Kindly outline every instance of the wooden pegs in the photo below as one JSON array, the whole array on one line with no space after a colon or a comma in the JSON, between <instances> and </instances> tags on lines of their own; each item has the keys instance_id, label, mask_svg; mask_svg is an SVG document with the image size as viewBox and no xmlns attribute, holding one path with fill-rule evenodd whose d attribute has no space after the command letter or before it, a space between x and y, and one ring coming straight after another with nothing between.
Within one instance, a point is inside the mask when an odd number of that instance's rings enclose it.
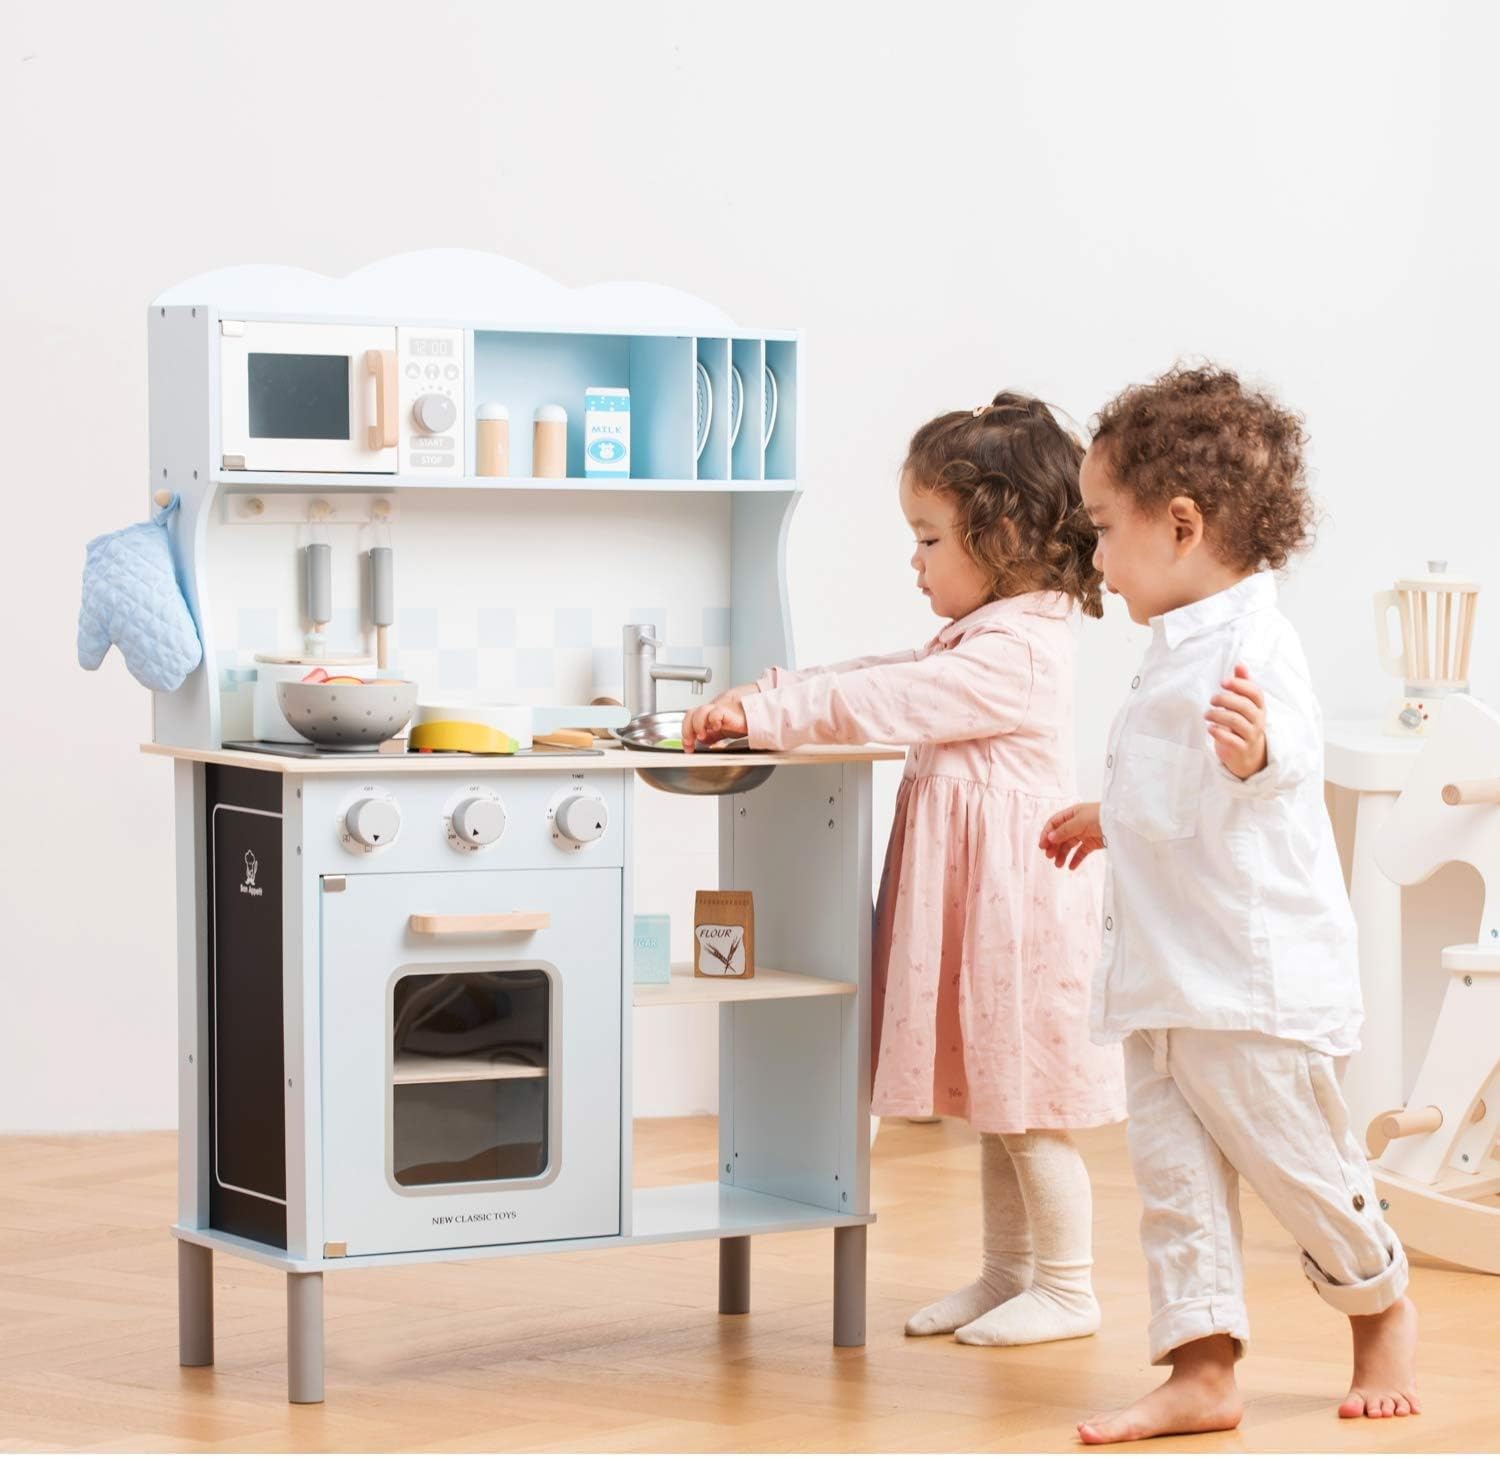
<instances>
[{"instance_id":1,"label":"wooden pegs","mask_svg":"<svg viewBox=\"0 0 1500 1457\"><path fill-rule=\"evenodd\" d=\"M1379 1159L1389 1142L1398 1138L1433 1132L1441 1127L1443 1120L1442 1110L1433 1105L1422 1109L1397 1108L1377 1114L1368 1125L1366 1137L1367 1148L1372 1158Z\"/></svg>"},{"instance_id":2,"label":"wooden pegs","mask_svg":"<svg viewBox=\"0 0 1500 1457\"><path fill-rule=\"evenodd\" d=\"M170 505L173 498L174 493L164 489L156 491L153 495L153 502L158 507L164 509Z\"/></svg>"},{"instance_id":3,"label":"wooden pegs","mask_svg":"<svg viewBox=\"0 0 1500 1457\"><path fill-rule=\"evenodd\" d=\"M1445 784L1442 789L1441 794L1444 804L1451 806L1486 803L1500 803L1500 779L1461 781Z\"/></svg>"}]
</instances>

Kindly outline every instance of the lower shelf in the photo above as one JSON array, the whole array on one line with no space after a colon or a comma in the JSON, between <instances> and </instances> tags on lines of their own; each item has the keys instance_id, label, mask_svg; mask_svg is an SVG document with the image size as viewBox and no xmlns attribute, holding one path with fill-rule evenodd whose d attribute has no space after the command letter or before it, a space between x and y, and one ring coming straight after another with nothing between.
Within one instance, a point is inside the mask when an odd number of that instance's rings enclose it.
<instances>
[{"instance_id":1,"label":"lower shelf","mask_svg":"<svg viewBox=\"0 0 1500 1457\"><path fill-rule=\"evenodd\" d=\"M852 996L857 989L853 983L765 968L757 968L753 977L745 978L696 977L691 963L673 963L670 983L637 983L633 989L633 1003L638 1008L659 1006L767 1000L823 996Z\"/></svg>"},{"instance_id":2,"label":"lower shelf","mask_svg":"<svg viewBox=\"0 0 1500 1457\"><path fill-rule=\"evenodd\" d=\"M403 1264L469 1260L708 1239L740 1237L873 1224L874 1214L850 1214L712 1182L635 1189L632 1199L632 1233L561 1241L425 1250L324 1259L304 1259L244 1238L209 1229L190 1229L174 1224L171 1232L176 1238L293 1273L310 1273Z\"/></svg>"}]
</instances>

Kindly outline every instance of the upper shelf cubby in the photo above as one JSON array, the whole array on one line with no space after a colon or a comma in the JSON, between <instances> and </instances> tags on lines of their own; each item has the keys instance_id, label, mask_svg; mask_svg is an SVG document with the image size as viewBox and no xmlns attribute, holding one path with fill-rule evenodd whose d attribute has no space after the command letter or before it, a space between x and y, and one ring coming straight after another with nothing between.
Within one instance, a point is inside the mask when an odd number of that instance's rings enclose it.
<instances>
[{"instance_id":1,"label":"upper shelf cubby","mask_svg":"<svg viewBox=\"0 0 1500 1457\"><path fill-rule=\"evenodd\" d=\"M566 413L566 473L555 485L626 489L673 488L726 489L763 487L766 482L794 482L797 470L797 342L793 339L537 332L479 329L473 331L472 395L468 425L470 460L474 459L474 412L484 405L503 405L510 421L510 484L546 484L534 477L533 424L538 408L559 405ZM593 388L629 390L629 479L589 476L586 459L585 396Z\"/></svg>"}]
</instances>

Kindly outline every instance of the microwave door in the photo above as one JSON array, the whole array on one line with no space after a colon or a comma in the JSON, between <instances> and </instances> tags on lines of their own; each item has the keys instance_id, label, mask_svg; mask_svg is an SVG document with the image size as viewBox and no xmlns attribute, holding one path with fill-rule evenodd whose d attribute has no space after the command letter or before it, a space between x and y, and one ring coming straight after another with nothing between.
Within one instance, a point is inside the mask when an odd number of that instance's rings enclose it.
<instances>
[{"instance_id":1,"label":"microwave door","mask_svg":"<svg viewBox=\"0 0 1500 1457\"><path fill-rule=\"evenodd\" d=\"M396 333L394 327L225 321L221 322L221 448L223 468L258 471L396 473L398 459Z\"/></svg>"}]
</instances>

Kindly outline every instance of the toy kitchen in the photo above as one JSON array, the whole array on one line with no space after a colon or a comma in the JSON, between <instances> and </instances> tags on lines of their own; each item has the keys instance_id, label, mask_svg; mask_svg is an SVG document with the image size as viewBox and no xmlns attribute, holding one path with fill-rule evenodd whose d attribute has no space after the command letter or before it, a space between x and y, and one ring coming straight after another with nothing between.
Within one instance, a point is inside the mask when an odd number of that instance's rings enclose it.
<instances>
[{"instance_id":1,"label":"toy kitchen","mask_svg":"<svg viewBox=\"0 0 1500 1457\"><path fill-rule=\"evenodd\" d=\"M166 506L172 558L203 658L176 690L155 692L151 753L173 760L178 921L180 1361L213 1364L213 1254L253 1260L287 1275L289 1400L323 1400L323 1275L372 1266L691 1240L718 1240L721 1314L748 1310L751 1238L788 1230L832 1229L833 1340L863 1345L869 1186L871 763L901 756L890 749L675 752L665 705L793 661L783 549L799 493L805 410L803 344L795 331L745 330L707 302L659 285L613 284L575 290L493 255L447 250L398 256L338 280L286 267L227 268L168 289L149 308L151 494ZM754 977L703 976L686 964L655 984L636 984L634 862L637 805L659 792L717 795L718 887L754 897ZM716 1180L638 1189L632 1177L632 1022L636 1008L717 1003L720 1089Z\"/></svg>"}]
</instances>

